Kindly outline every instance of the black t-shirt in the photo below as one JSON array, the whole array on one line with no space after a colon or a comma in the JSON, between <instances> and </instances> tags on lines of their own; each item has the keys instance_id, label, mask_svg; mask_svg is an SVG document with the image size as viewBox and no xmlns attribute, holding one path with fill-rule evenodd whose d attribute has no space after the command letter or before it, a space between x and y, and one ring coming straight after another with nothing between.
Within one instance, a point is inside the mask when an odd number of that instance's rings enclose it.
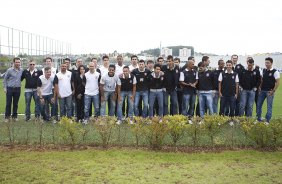
<instances>
[{"instance_id":1,"label":"black t-shirt","mask_svg":"<svg viewBox=\"0 0 282 184\"><path fill-rule=\"evenodd\" d=\"M146 69L142 72L137 68L135 69L131 72L136 78L136 83L137 81L136 87L136 91L144 91L148 90L149 86L149 75L152 73L147 69Z\"/></svg>"}]
</instances>

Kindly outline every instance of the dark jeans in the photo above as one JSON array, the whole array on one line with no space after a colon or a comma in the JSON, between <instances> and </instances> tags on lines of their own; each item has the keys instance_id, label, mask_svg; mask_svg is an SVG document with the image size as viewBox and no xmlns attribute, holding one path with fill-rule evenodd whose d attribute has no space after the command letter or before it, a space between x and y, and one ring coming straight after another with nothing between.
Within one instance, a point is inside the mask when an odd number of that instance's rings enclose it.
<instances>
[{"instance_id":1,"label":"dark jeans","mask_svg":"<svg viewBox=\"0 0 282 184\"><path fill-rule=\"evenodd\" d=\"M11 114L11 109L12 103L13 101L13 111L12 118L17 118L17 114L19 98L20 98L21 88L19 87L14 87L16 88L11 87L7 87L6 96L6 103L5 118L10 118Z\"/></svg>"},{"instance_id":2,"label":"dark jeans","mask_svg":"<svg viewBox=\"0 0 282 184\"><path fill-rule=\"evenodd\" d=\"M25 113L27 121L31 116L30 105L32 97L33 97L35 104L35 117L39 117L40 115L40 102L39 97L37 93L37 91L33 91L29 92L25 92L25 100L26 106Z\"/></svg>"},{"instance_id":3,"label":"dark jeans","mask_svg":"<svg viewBox=\"0 0 282 184\"><path fill-rule=\"evenodd\" d=\"M221 97L220 104L220 115L224 115L234 117L235 114L235 110L236 100L235 96L231 96L233 97Z\"/></svg>"},{"instance_id":4,"label":"dark jeans","mask_svg":"<svg viewBox=\"0 0 282 184\"><path fill-rule=\"evenodd\" d=\"M57 118L56 117L56 102L54 103L51 102L52 97L53 99L53 94L49 94L51 95L46 95L42 96L44 100L44 103L40 103L40 109L43 120L48 121L50 120L50 114L48 113L47 112L46 108L49 108L49 104L51 107L51 117Z\"/></svg>"},{"instance_id":5,"label":"dark jeans","mask_svg":"<svg viewBox=\"0 0 282 184\"><path fill-rule=\"evenodd\" d=\"M164 97L163 101L164 105L163 106L163 114L164 116L169 114L168 109L169 108L168 101L169 98L168 97L170 96L171 103L170 106L172 106L172 112L170 112L170 115L176 115L178 113L178 109L176 108L178 108L177 103L178 105L177 98L177 94L176 90L172 90L174 91L164 91L163 94L163 99Z\"/></svg>"},{"instance_id":6,"label":"dark jeans","mask_svg":"<svg viewBox=\"0 0 282 184\"><path fill-rule=\"evenodd\" d=\"M272 114L272 109L273 105L274 95L269 96L269 91L260 91L259 93L257 105L257 110L256 108L257 113L257 117L258 121L262 121L261 117L262 115L262 107L265 100L266 98L267 102L267 112L265 116L266 121L269 122L271 120Z\"/></svg>"},{"instance_id":7,"label":"dark jeans","mask_svg":"<svg viewBox=\"0 0 282 184\"><path fill-rule=\"evenodd\" d=\"M85 119L84 118L84 96L82 96L81 99L77 99L76 97L76 113L77 121Z\"/></svg>"}]
</instances>

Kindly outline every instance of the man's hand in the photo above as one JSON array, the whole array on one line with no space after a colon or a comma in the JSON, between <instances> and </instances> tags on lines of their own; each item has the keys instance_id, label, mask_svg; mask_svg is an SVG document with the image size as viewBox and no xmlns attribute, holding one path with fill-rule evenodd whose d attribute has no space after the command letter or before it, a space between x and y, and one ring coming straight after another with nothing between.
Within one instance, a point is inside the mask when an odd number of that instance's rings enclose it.
<instances>
[{"instance_id":1,"label":"man's hand","mask_svg":"<svg viewBox=\"0 0 282 184\"><path fill-rule=\"evenodd\" d=\"M77 96L77 100L78 98L79 100L82 98L82 94L78 94Z\"/></svg>"},{"instance_id":2,"label":"man's hand","mask_svg":"<svg viewBox=\"0 0 282 184\"><path fill-rule=\"evenodd\" d=\"M219 97L222 97L222 93L220 91L219 93Z\"/></svg>"},{"instance_id":3,"label":"man's hand","mask_svg":"<svg viewBox=\"0 0 282 184\"><path fill-rule=\"evenodd\" d=\"M44 104L44 98L40 98L41 105L42 104Z\"/></svg>"},{"instance_id":4,"label":"man's hand","mask_svg":"<svg viewBox=\"0 0 282 184\"><path fill-rule=\"evenodd\" d=\"M7 93L7 91L8 90L4 89L4 93Z\"/></svg>"},{"instance_id":5,"label":"man's hand","mask_svg":"<svg viewBox=\"0 0 282 184\"><path fill-rule=\"evenodd\" d=\"M101 95L101 102L105 101L105 99L104 95Z\"/></svg>"},{"instance_id":6,"label":"man's hand","mask_svg":"<svg viewBox=\"0 0 282 184\"><path fill-rule=\"evenodd\" d=\"M117 94L115 94L112 96L112 100L115 101L116 101L117 97Z\"/></svg>"},{"instance_id":7,"label":"man's hand","mask_svg":"<svg viewBox=\"0 0 282 184\"><path fill-rule=\"evenodd\" d=\"M52 105L53 104L55 103L55 99L53 97L51 100Z\"/></svg>"},{"instance_id":8,"label":"man's hand","mask_svg":"<svg viewBox=\"0 0 282 184\"><path fill-rule=\"evenodd\" d=\"M73 96L75 94L75 90L73 90L72 93Z\"/></svg>"},{"instance_id":9,"label":"man's hand","mask_svg":"<svg viewBox=\"0 0 282 184\"><path fill-rule=\"evenodd\" d=\"M269 96L273 96L275 92L276 91L271 90L273 91L269 91L268 94Z\"/></svg>"},{"instance_id":10,"label":"man's hand","mask_svg":"<svg viewBox=\"0 0 282 184\"><path fill-rule=\"evenodd\" d=\"M134 95L130 96L130 100L133 101L134 101L134 96L132 96Z\"/></svg>"}]
</instances>

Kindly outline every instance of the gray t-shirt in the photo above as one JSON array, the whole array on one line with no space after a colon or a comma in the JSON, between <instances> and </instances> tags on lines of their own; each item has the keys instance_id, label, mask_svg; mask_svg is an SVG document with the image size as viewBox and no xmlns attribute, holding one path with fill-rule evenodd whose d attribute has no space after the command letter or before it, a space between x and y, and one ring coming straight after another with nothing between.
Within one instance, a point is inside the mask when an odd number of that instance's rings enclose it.
<instances>
[{"instance_id":1,"label":"gray t-shirt","mask_svg":"<svg viewBox=\"0 0 282 184\"><path fill-rule=\"evenodd\" d=\"M104 91L115 91L115 90L117 83L117 82L119 78L117 75L115 75L112 77L111 78L108 74L104 74L106 75L102 76L100 83L101 84L105 85L104 86Z\"/></svg>"}]
</instances>

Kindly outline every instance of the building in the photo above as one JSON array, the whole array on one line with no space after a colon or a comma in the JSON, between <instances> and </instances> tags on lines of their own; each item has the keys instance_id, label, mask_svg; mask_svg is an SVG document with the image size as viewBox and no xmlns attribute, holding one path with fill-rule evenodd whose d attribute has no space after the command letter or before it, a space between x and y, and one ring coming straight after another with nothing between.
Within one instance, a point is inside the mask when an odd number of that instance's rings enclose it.
<instances>
[{"instance_id":1,"label":"building","mask_svg":"<svg viewBox=\"0 0 282 184\"><path fill-rule=\"evenodd\" d=\"M187 57L187 58L191 56L191 49L185 48L181 49L179 49L179 57Z\"/></svg>"},{"instance_id":2,"label":"building","mask_svg":"<svg viewBox=\"0 0 282 184\"><path fill-rule=\"evenodd\" d=\"M167 57L168 55L172 55L172 49L166 48L162 48L161 51L160 55L163 57Z\"/></svg>"}]
</instances>

